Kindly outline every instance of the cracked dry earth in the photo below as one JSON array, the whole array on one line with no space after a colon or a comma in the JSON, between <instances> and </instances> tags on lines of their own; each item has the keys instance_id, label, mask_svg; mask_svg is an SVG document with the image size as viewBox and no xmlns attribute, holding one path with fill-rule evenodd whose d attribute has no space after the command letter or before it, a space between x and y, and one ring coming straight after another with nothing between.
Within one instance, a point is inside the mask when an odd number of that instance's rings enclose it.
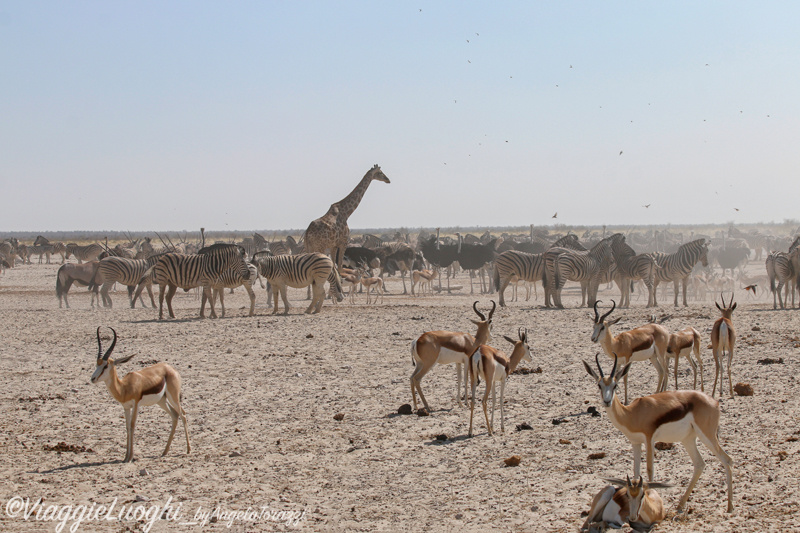
<instances>
[{"instance_id":1,"label":"cracked dry earth","mask_svg":"<svg viewBox=\"0 0 800 533\"><path fill-rule=\"evenodd\" d=\"M512 375L506 390L506 433L490 438L476 408L476 437L468 439L469 409L454 406L454 368L437 366L421 382L433 411L428 417L396 414L400 405L410 403L411 341L427 329L473 330L471 302L486 310L493 295L470 296L466 274L455 280L468 287L450 295L404 297L400 280L391 277L384 305L367 306L362 294L355 305L325 303L321 315L303 315L305 290L291 291L292 310L288 316L270 316L263 290L257 292L256 317L247 317L245 291L227 296L228 317L214 320L197 318L199 302L192 292L176 295L177 320L158 321L154 309L129 309L124 291L113 293L114 309L91 310L85 288L71 290L71 309L59 309L53 290L58 265L30 265L8 270L0 276L0 497L0 531L54 531L57 523L9 516L7 503L14 497L44 498L44 505L146 506L181 503L182 520L157 520L151 531L280 531L298 529L318 531L578 531L593 495L606 484L600 478L632 475L632 448L605 416L592 417L586 409L600 404L597 389L581 365L600 349L590 341L590 310L577 308L580 294L572 287L565 291L566 310L543 310L541 290L537 301L511 303L494 314L493 345L506 349L502 335L514 336L521 325L528 330L536 372ZM689 513L673 521L677 502L692 473L690 460L680 444L656 454L656 479L677 485L660 491L670 515L656 530L668 532L751 532L800 530L800 429L798 422L800 310L773 311L771 298L753 299L740 290L734 320L740 335L733 370L734 381L750 384L755 394L722 399L721 445L734 460L734 514L725 513L726 496L723 469L706 448L699 446L707 465L689 501ZM136 354L123 373L163 360L180 371L192 445L187 456L180 426L168 456L160 457L169 431L169 417L155 406L142 409L136 428L136 461L126 465L124 412L103 386L89 383L96 355L95 328L112 325L120 335L114 357ZM674 310L668 293L655 313L674 315L664 324L672 331L691 325L709 342L709 330L718 315L711 297ZM258 510L305 512L297 526L272 521L218 520L192 525L197 509ZM650 363L634 363L629 380L631 398L653 392L657 379ZM132 519L85 521L79 531L146 531L147 521ZM631 309L614 311L623 318L616 332L646 323L652 311L635 298ZM713 359L704 344L706 390L713 384ZM684 361L678 374L681 387L691 386L691 372ZM599 295L606 307L619 291L603 287ZM519 467L505 467L504 459L519 455Z\"/></svg>"}]
</instances>

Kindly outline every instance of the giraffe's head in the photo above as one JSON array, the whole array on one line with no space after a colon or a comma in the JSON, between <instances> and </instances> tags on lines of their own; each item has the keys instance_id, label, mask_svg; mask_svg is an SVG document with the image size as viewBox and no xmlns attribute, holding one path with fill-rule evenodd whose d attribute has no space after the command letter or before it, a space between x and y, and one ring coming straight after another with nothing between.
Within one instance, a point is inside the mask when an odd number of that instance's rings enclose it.
<instances>
[{"instance_id":1,"label":"giraffe's head","mask_svg":"<svg viewBox=\"0 0 800 533\"><path fill-rule=\"evenodd\" d=\"M390 181L386 175L385 175L377 164L375 164L370 171L371 176L373 180L381 181L386 183L390 183Z\"/></svg>"}]
</instances>

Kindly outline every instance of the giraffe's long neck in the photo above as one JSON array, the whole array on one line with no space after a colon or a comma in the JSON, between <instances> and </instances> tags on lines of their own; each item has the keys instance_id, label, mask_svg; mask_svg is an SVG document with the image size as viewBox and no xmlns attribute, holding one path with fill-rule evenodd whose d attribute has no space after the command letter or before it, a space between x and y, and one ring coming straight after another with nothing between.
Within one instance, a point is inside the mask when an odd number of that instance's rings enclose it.
<instances>
[{"instance_id":1,"label":"giraffe's long neck","mask_svg":"<svg viewBox=\"0 0 800 533\"><path fill-rule=\"evenodd\" d=\"M338 208L338 218L346 221L358 206L372 180L372 172L368 172L350 194L340 201L335 204Z\"/></svg>"}]
</instances>

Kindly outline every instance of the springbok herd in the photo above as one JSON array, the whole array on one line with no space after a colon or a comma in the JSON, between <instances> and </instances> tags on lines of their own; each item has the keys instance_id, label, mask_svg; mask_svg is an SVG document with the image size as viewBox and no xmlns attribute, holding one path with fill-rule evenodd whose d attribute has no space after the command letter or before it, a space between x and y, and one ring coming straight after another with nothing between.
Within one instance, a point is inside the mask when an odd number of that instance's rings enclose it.
<instances>
[{"instance_id":1,"label":"springbok herd","mask_svg":"<svg viewBox=\"0 0 800 533\"><path fill-rule=\"evenodd\" d=\"M602 473L590 466L591 475L610 475L610 485L584 484L593 496L584 509L571 508L575 520L584 518L581 531L602 531L627 525L638 531L647 531L669 515L659 492L676 484L662 481L688 461L678 453L659 452L661 476L658 482L654 470L657 443L683 443L693 469L673 515L682 519L671 526L691 531L709 527L707 517L693 530L688 502L706 466L701 451L706 450L720 463L725 485L727 514L752 505L749 495L736 490L744 502L734 505L734 465L744 460L732 452L733 458L724 449L744 430L738 420L722 415L727 409L748 397L734 398L734 381L742 364L754 373L748 350L772 315L798 324L792 313L772 313L772 308L795 307L795 289L800 272L799 238L770 241L789 244L787 252L766 249L765 258L754 264L749 255L728 268L723 255L733 247L718 238L693 235L690 241L669 243L673 237L668 232L653 235L656 250L637 254L625 242L644 238L618 235L585 235L582 241L595 243L584 247L576 235L485 236L474 239L420 234L416 246L405 235L393 236L366 247L364 239L351 243L341 265L321 253L290 249L287 255L249 248L249 242L217 244L189 253L173 249L152 250L139 258L113 254L104 245L94 258L69 244L64 264L53 277L59 302L66 300L70 285L82 283L98 295L98 311L61 310L62 315L81 312L79 323L86 330L74 335L99 346L90 382L105 383L112 397L122 405L127 438L124 462L134 461L134 434L142 406L157 405L170 415L172 424L162 455L167 455L180 422L186 438L186 452L192 451L188 419L201 417L202 403L220 401L206 388L202 399L191 392L204 375L183 364L180 351L153 355L147 359L169 359L119 376L117 368L135 355L111 358L119 337L122 349L137 353L136 338L126 334L126 322L144 321L173 338L184 320L156 322L150 311L114 311L100 309L99 302L110 308L114 283L127 285L131 308L147 289L155 307L151 284L159 284L160 319L166 297L169 317L177 317L172 302L178 288L200 288L202 317L206 298L215 317L214 302L225 290L243 286L248 292L251 318L231 317L251 334L266 335L262 349L270 345L268 325L280 320L257 313L252 286L261 276L274 302L272 314L277 314L279 294L290 327L308 338L302 341L312 356L318 336L337 336L332 357L342 360L340 379L351 372L347 347L356 348L359 338L324 329L327 320L335 320L338 328L352 315L354 320L370 320L361 327L378 334L401 328L390 321L395 310L402 307L435 314L441 298L465 301L466 281L479 280L478 291L487 294L463 306L462 319L446 325L434 317L412 324L418 330L402 351L395 342L396 358L403 366L394 365L393 375L407 372L403 381L391 379L392 387L410 386L411 398L405 400L421 418L409 424L436 424L435 419L463 419L453 423L446 438L454 443L486 427L485 439L501 443L527 432L506 432L506 408L518 423L524 420L517 395L531 395L535 405L536 389L527 390L529 375L516 373L521 364L555 360L564 350L582 350L576 354L588 375L580 389L591 390L589 380L599 389L590 396L601 403L611 424L600 420L631 444L633 469L629 453L617 453ZM422 391L423 378L436 366L454 364L456 368L455 405L452 409L431 406ZM319 313L325 299L324 283L334 306L314 319L291 315L287 287L314 291L306 313ZM644 372L632 362L650 360L657 376L653 394L629 398L628 378L634 375L633 390L642 393ZM7 270L0 279L0 300L11 269L35 269L52 277L52 267L29 265L30 253L16 266L13 253L6 248L4 259ZM355 393L378 395L390 384L363 373L357 382L344 378ZM535 295L542 290L543 305L505 300L505 289L519 286ZM570 348L542 331L542 322L556 325L555 336L566 327L584 341ZM665 309L656 300L659 281L674 281L674 301ZM426 389L438 398L451 388L437 371L432 374ZM684 358L691 372L692 389L678 389L679 361ZM463 253L483 253L491 242L492 261L471 264ZM508 354L495 344L492 331L497 322L509 344ZM561 299L587 306L592 316L581 319ZM705 383L703 354L714 362L714 381ZM575 403L563 388L558 409L572 411ZM702 501L723 505L708 481ZM501 244L548 243L528 252ZM227 321L208 322L224 342ZM240 369L224 359L216 363L234 378ZM279 388L282 382L304 372L288 369L278 381L269 382ZM572 461L580 462L587 453L582 448L571 447ZM466 317L476 328L473 332L456 331ZM189 465L206 460L196 452L181 461ZM193 304L195 295L183 295L181 311ZM746 310L751 322L741 322L733 312ZM93 397L93 409L109 409L99 397ZM548 461L535 455L525 458L533 469L538 461ZM673 365L675 390L669 390L670 361ZM752 324L753 311L761 312L761 326ZM646 475L640 472L643 443L645 449ZM560 428L555 422L537 430L554 432ZM499 433L494 423L499 388ZM771 308L761 297L771 291L774 301ZM616 326L622 320L639 322L635 327ZM687 314L679 305L681 282ZM292 396L303 395L303 385L293 387ZM145 427L149 440L163 436ZM762 267L766 274L748 274L746 270ZM680 320L679 329L671 332L667 325ZM475 408L478 403L484 415L475 420ZM360 358L379 358L381 353L362 354ZM80 265L68 261L70 254L80 258ZM315 409L332 404L331 395ZM410 280L410 293L406 293L405 278ZM30 389L30 397L45 393ZM182 390L191 400L182 402ZM151 458L139 461L150 467ZM104 352L102 339L110 340Z\"/></svg>"}]
</instances>

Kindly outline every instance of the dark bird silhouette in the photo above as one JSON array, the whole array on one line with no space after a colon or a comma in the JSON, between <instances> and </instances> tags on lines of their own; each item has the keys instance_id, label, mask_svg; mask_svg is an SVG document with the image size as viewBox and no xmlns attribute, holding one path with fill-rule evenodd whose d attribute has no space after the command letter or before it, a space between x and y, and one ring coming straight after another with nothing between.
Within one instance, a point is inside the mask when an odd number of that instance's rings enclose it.
<instances>
[{"instance_id":1,"label":"dark bird silhouette","mask_svg":"<svg viewBox=\"0 0 800 533\"><path fill-rule=\"evenodd\" d=\"M557 212L551 217L555 219L556 217L557 219Z\"/></svg>"},{"instance_id":2,"label":"dark bird silhouette","mask_svg":"<svg viewBox=\"0 0 800 533\"><path fill-rule=\"evenodd\" d=\"M620 157L623 153L623 152L622 149L619 153Z\"/></svg>"},{"instance_id":3,"label":"dark bird silhouette","mask_svg":"<svg viewBox=\"0 0 800 533\"><path fill-rule=\"evenodd\" d=\"M441 270L446 269L458 258L458 244L440 244L438 237L439 232L437 228L437 235L431 237L427 240L421 242L420 245L421 252L426 260L433 265L439 267L439 289L441 293ZM449 273L447 279L449 293Z\"/></svg>"},{"instance_id":4,"label":"dark bird silhouette","mask_svg":"<svg viewBox=\"0 0 800 533\"><path fill-rule=\"evenodd\" d=\"M645 208L649 208L651 205L651 204L647 204L642 206Z\"/></svg>"},{"instance_id":5,"label":"dark bird silhouette","mask_svg":"<svg viewBox=\"0 0 800 533\"><path fill-rule=\"evenodd\" d=\"M754 296L756 296L757 284L753 284L746 287L745 288L746 291L752 291Z\"/></svg>"},{"instance_id":6,"label":"dark bird silhouette","mask_svg":"<svg viewBox=\"0 0 800 533\"><path fill-rule=\"evenodd\" d=\"M739 208L734 208L734 210L738 212L739 210Z\"/></svg>"}]
</instances>

